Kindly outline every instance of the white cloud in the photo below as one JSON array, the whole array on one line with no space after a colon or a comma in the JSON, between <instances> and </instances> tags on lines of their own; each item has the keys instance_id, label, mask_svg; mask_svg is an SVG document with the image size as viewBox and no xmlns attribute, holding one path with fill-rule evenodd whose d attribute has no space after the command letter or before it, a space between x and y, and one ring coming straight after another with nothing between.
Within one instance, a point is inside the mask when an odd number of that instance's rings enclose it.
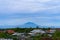
<instances>
[{"instance_id":1,"label":"white cloud","mask_svg":"<svg viewBox=\"0 0 60 40\"><path fill-rule=\"evenodd\" d=\"M57 5L59 1L57 0L53 1L54 0L0 0L0 4L1 8L0 6L0 12L3 13L6 12L4 13L15 13L24 12L22 11L27 12L33 12L31 13L35 12L42 11L50 9L54 9L56 7L52 6L48 7L50 6L45 4L45 3L49 3L50 5L51 1L53 5L55 2ZM58 2L56 2L56 1L57 1ZM59 5L58 4L58 6L59 6ZM4 12L3 12L3 11L4 11Z\"/></svg>"}]
</instances>

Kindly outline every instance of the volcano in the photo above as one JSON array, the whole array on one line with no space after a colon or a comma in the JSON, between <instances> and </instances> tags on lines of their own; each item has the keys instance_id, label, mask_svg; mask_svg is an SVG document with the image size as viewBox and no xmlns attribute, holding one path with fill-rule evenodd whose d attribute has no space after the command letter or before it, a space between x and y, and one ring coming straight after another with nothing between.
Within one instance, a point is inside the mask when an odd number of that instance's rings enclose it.
<instances>
[{"instance_id":1,"label":"volcano","mask_svg":"<svg viewBox=\"0 0 60 40\"><path fill-rule=\"evenodd\" d=\"M38 25L32 22L28 22L22 25L21 26L21 27L26 28L31 28L29 27L36 28Z\"/></svg>"}]
</instances>

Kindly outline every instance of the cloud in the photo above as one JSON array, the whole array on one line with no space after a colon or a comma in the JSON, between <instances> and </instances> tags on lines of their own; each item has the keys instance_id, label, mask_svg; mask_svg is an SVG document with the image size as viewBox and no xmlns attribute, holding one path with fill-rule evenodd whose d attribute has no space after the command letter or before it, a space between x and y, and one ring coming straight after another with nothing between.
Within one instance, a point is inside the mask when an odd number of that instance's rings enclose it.
<instances>
[{"instance_id":1,"label":"cloud","mask_svg":"<svg viewBox=\"0 0 60 40\"><path fill-rule=\"evenodd\" d=\"M40 11L48 10L49 9L53 9L57 7L57 5L55 5L60 3L57 3L60 1L58 0L53 1L55 0L0 0L0 4L1 8L0 6L0 12L2 13L24 13L22 12L26 13L30 13L28 12L33 13ZM49 6L50 4L50 8ZM51 4L51 2L52 2L52 3ZM60 5L58 5L58 6L59 6ZM3 12L3 11L4 11L5 12ZM56 2L56 1L57 1L57 2Z\"/></svg>"},{"instance_id":2,"label":"cloud","mask_svg":"<svg viewBox=\"0 0 60 40\"><path fill-rule=\"evenodd\" d=\"M35 23L39 24L43 25L41 24L48 25L59 25L60 20L59 22L60 18L59 20L60 14L60 0L0 0L0 24L7 24L11 25L22 24L29 21L35 22ZM58 15L59 15L59 16L58 17Z\"/></svg>"}]
</instances>

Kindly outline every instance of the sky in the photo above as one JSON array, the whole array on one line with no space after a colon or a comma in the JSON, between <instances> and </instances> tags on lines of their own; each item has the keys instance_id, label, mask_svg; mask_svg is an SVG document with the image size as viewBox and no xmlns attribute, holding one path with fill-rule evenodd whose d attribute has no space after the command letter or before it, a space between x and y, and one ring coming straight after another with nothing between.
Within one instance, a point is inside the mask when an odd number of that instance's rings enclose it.
<instances>
[{"instance_id":1,"label":"sky","mask_svg":"<svg viewBox=\"0 0 60 40\"><path fill-rule=\"evenodd\" d=\"M60 26L60 0L0 0L0 25L21 25L27 22L33 22L39 25L52 26Z\"/></svg>"}]
</instances>

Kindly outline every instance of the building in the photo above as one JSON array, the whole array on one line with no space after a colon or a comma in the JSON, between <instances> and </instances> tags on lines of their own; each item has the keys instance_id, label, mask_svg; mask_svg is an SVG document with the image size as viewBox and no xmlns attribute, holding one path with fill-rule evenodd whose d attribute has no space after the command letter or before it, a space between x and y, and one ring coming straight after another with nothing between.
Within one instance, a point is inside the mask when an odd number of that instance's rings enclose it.
<instances>
[{"instance_id":1,"label":"building","mask_svg":"<svg viewBox=\"0 0 60 40\"><path fill-rule=\"evenodd\" d=\"M40 29L35 29L33 30L29 33L27 34L30 34L32 36L36 36L37 34L41 34L41 35L46 33L46 32Z\"/></svg>"},{"instance_id":2,"label":"building","mask_svg":"<svg viewBox=\"0 0 60 40\"><path fill-rule=\"evenodd\" d=\"M6 31L8 34L12 34L16 32L13 30L8 30Z\"/></svg>"},{"instance_id":3,"label":"building","mask_svg":"<svg viewBox=\"0 0 60 40\"><path fill-rule=\"evenodd\" d=\"M11 35L15 36L24 35L24 33L20 33L15 32L15 33Z\"/></svg>"},{"instance_id":4,"label":"building","mask_svg":"<svg viewBox=\"0 0 60 40\"><path fill-rule=\"evenodd\" d=\"M49 29L51 30L46 30L46 33L51 34L55 33L56 30L54 29Z\"/></svg>"},{"instance_id":5,"label":"building","mask_svg":"<svg viewBox=\"0 0 60 40\"><path fill-rule=\"evenodd\" d=\"M54 34L56 30L54 29L48 29L50 30L46 30L46 35L47 33L49 37L52 37L52 34Z\"/></svg>"},{"instance_id":6,"label":"building","mask_svg":"<svg viewBox=\"0 0 60 40\"><path fill-rule=\"evenodd\" d=\"M37 33L44 34L46 32L40 29L35 29L30 32L32 33Z\"/></svg>"},{"instance_id":7,"label":"building","mask_svg":"<svg viewBox=\"0 0 60 40\"><path fill-rule=\"evenodd\" d=\"M0 38L0 40L12 40L14 39L10 39Z\"/></svg>"}]
</instances>

